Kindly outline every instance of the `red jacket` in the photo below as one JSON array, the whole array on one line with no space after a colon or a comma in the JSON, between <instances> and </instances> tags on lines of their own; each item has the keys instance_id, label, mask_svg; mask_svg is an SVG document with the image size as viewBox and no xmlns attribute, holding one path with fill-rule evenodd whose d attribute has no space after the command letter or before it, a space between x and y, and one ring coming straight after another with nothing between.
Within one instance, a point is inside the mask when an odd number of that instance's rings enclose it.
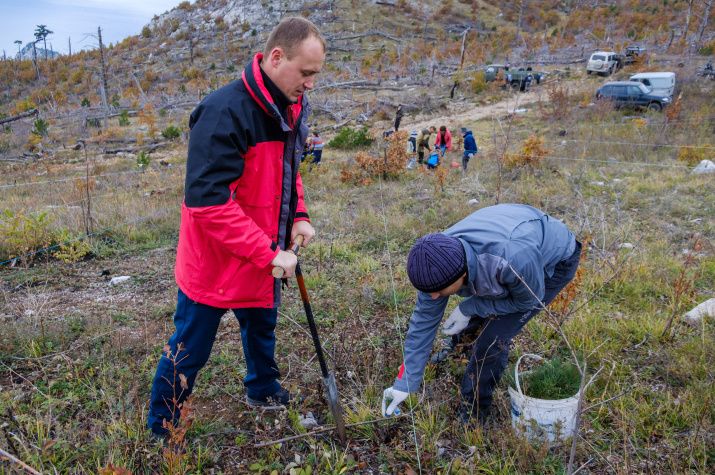
<instances>
[{"instance_id":1,"label":"red jacket","mask_svg":"<svg viewBox=\"0 0 715 475\"><path fill-rule=\"evenodd\" d=\"M446 149L451 151L452 149L452 136L448 128L445 132L445 141ZM436 133L435 143L435 147L436 147L440 146L441 142L441 137L442 131L438 130Z\"/></svg>"},{"instance_id":2,"label":"red jacket","mask_svg":"<svg viewBox=\"0 0 715 475\"><path fill-rule=\"evenodd\" d=\"M245 69L241 80L234 81L207 96L191 115L185 191L175 273L176 281L184 293L194 301L219 308L274 307L280 305L280 280L272 277L270 264L280 249L285 249L289 243L293 221L309 219L303 200L302 182L298 173L301 149L309 131L305 121L311 109L303 95L295 105L289 106L289 125L282 117L264 84L259 65L262 56L259 52Z\"/></svg>"}]
</instances>

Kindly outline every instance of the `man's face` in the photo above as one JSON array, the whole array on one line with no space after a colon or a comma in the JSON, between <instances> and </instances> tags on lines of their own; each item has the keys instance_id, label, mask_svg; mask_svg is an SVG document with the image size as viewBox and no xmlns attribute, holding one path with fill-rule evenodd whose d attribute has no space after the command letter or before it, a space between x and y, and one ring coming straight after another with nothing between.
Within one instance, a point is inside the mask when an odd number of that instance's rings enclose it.
<instances>
[{"instance_id":1,"label":"man's face","mask_svg":"<svg viewBox=\"0 0 715 475\"><path fill-rule=\"evenodd\" d=\"M320 72L325 59L325 55L321 42L317 39L311 36L303 41L298 52L292 59L288 59L281 48L275 48L268 57L269 66L266 71L271 79L291 102L295 102L304 91L313 89L315 76Z\"/></svg>"},{"instance_id":2,"label":"man's face","mask_svg":"<svg viewBox=\"0 0 715 475\"><path fill-rule=\"evenodd\" d=\"M448 287L437 292L432 292L428 294L434 299L441 297L449 296L454 295L458 292L464 283L464 278L466 277L466 273L465 273L452 284Z\"/></svg>"}]
</instances>

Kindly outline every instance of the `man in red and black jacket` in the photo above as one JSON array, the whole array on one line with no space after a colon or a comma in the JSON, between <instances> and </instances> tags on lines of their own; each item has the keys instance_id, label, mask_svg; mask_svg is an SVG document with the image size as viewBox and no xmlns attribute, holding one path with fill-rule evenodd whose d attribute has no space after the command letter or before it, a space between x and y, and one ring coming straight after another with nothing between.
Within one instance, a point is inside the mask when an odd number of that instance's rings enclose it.
<instances>
[{"instance_id":1,"label":"man in red and black jacket","mask_svg":"<svg viewBox=\"0 0 715 475\"><path fill-rule=\"evenodd\" d=\"M186 180L175 275L179 287L177 311L174 317L176 331L170 339L158 366L152 388L149 426L158 439L168 432L164 421L176 422L180 414L171 401L175 396L180 404L191 392L197 373L208 360L220 320L228 308L232 309L239 322L247 370L245 382L249 404L289 404L294 397L276 381L280 376L274 356L277 309L280 305L281 280L271 277L273 266L283 267L286 278L293 275L297 261L294 255L283 250L299 234L304 236L304 247L315 235L304 204L302 181L298 172L302 147L308 135L307 118L311 110L304 92L313 88L313 82L325 59L326 43L319 30L305 18L287 18L270 33L263 55L258 53L244 70L242 77L207 96L191 115ZM187 379L183 386L179 374ZM178 344L184 345L177 356Z\"/></svg>"}]
</instances>

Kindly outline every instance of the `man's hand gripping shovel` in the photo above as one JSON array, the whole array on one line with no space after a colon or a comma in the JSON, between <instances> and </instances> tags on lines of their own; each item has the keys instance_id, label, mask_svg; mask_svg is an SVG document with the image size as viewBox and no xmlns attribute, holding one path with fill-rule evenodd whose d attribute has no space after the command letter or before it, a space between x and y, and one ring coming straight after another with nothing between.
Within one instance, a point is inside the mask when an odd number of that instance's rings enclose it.
<instances>
[{"instance_id":1,"label":"man's hand gripping shovel","mask_svg":"<svg viewBox=\"0 0 715 475\"><path fill-rule=\"evenodd\" d=\"M328 371L318 334L301 269L299 261L295 268L296 278L301 296L320 366L323 378L323 382L330 410L335 420L336 428L341 441L346 443L346 432L342 409L339 399L334 374L332 371ZM298 235L287 251L297 254L303 241L303 235ZM274 267L272 273L275 278L282 278L284 274L284 270L279 267Z\"/></svg>"}]
</instances>

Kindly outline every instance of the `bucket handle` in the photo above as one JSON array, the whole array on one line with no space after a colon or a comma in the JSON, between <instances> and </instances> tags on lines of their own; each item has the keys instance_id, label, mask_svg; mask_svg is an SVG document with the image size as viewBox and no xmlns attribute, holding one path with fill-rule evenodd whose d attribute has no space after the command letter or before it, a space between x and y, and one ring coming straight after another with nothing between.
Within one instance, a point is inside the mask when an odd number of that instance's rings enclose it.
<instances>
[{"instance_id":1,"label":"bucket handle","mask_svg":"<svg viewBox=\"0 0 715 475\"><path fill-rule=\"evenodd\" d=\"M515 372L514 374L515 378L515 382L517 391L521 396L525 396L522 391L520 386L519 379L519 373L518 371L519 365L521 361L524 357L529 356L533 357L538 360L543 360L544 358L536 354L523 354L517 361L516 365L515 366Z\"/></svg>"}]
</instances>

